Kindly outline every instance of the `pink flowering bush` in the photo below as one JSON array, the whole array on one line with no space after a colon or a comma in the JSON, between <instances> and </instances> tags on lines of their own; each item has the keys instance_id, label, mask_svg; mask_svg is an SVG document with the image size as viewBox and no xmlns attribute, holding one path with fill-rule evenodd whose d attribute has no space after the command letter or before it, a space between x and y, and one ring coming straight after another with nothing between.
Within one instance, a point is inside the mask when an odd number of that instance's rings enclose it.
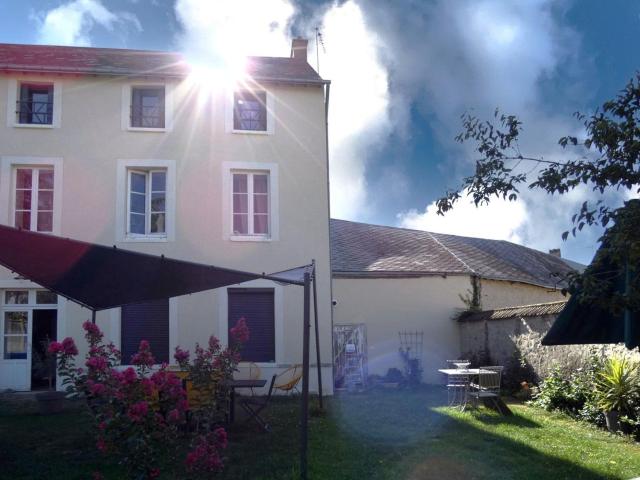
<instances>
[{"instance_id":1,"label":"pink flowering bush","mask_svg":"<svg viewBox=\"0 0 640 480\"><path fill-rule=\"evenodd\" d=\"M102 453L114 456L127 470L131 478L149 479L159 477L162 465L183 465L188 478L203 476L209 478L223 467L221 452L227 447L226 431L219 426L226 418L228 391L223 383L232 376L240 359L239 351L243 342L249 338L249 331L243 318L230 331L230 348L222 348L218 340L212 335L206 349L197 345L192 363L188 351L176 348L174 358L200 395L201 403L198 409L191 409L182 380L164 364L157 366L149 344L146 340L141 341L138 351L131 359L132 366L124 368L120 366L120 352L112 343L103 343L103 334L95 324L86 321L83 326L89 350L83 367L76 367L77 348L72 338L50 343L49 352L57 356L58 369L63 385L71 396L85 396L95 421L96 429L95 447Z\"/></svg>"},{"instance_id":2,"label":"pink flowering bush","mask_svg":"<svg viewBox=\"0 0 640 480\"><path fill-rule=\"evenodd\" d=\"M193 416L194 422L199 431L209 431L225 421L228 414L227 402L229 391L224 381L232 378L240 359L240 351L242 344L249 339L249 331L244 318L240 318L234 327L230 328L229 348L223 348L215 336L210 337L205 348L196 343L194 359L191 360L190 352L183 350L178 346L175 351L174 358L182 371L187 372L187 379L192 385L197 394L199 402L198 408L194 409Z\"/></svg>"},{"instance_id":3,"label":"pink flowering bush","mask_svg":"<svg viewBox=\"0 0 640 480\"><path fill-rule=\"evenodd\" d=\"M199 473L208 478L211 474L221 470L223 466L219 452L227 447L227 436L226 431L222 428L218 428L207 434L196 437L193 450L188 454L185 463L187 472L192 473Z\"/></svg>"}]
</instances>

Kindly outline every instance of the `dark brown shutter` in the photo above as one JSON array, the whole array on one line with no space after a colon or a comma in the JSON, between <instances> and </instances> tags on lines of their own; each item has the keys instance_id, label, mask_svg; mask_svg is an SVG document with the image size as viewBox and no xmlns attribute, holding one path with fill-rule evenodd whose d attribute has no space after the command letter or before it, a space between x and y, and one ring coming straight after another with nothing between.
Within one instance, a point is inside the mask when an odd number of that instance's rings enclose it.
<instances>
[{"instance_id":1,"label":"dark brown shutter","mask_svg":"<svg viewBox=\"0 0 640 480\"><path fill-rule=\"evenodd\" d=\"M130 364L131 358L138 350L141 340L147 340L157 363L169 362L169 299L124 306L121 310L121 342L122 364Z\"/></svg>"},{"instance_id":2,"label":"dark brown shutter","mask_svg":"<svg viewBox=\"0 0 640 480\"><path fill-rule=\"evenodd\" d=\"M245 343L241 351L242 360L257 362L275 362L275 326L274 293L273 289L228 289L228 321L229 329L234 326L239 319L244 317L250 332L249 341Z\"/></svg>"}]
</instances>

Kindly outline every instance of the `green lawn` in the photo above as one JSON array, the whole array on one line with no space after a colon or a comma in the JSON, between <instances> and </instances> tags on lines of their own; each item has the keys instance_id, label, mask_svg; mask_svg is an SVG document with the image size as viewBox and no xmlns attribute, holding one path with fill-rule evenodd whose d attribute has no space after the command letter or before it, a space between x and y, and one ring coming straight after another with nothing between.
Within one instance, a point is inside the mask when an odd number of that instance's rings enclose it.
<instances>
[{"instance_id":1,"label":"green lawn","mask_svg":"<svg viewBox=\"0 0 640 480\"><path fill-rule=\"evenodd\" d=\"M431 389L417 392L387 392L336 397L329 400L325 416L313 416L310 422L310 479L594 479L609 478L626 480L640 475L640 445L595 429L558 414L551 414L521 405L512 405L515 415L506 419L486 410L463 413L441 406L444 398L442 390ZM88 431L89 419L78 410L47 418L0 403L0 479L84 479L97 469L107 478L121 478L121 472L96 453ZM260 433L250 425L238 424L231 429L226 471L219 477L226 479L288 479L298 477L298 403L296 399L278 399L271 405L269 417L274 430L269 434Z\"/></svg>"}]
</instances>

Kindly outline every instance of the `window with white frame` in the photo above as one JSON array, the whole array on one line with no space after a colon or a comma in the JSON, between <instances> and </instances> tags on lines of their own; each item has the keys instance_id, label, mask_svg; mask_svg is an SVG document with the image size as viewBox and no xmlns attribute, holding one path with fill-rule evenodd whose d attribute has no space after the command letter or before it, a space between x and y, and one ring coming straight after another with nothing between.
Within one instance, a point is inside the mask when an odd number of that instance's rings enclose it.
<instances>
[{"instance_id":1,"label":"window with white frame","mask_svg":"<svg viewBox=\"0 0 640 480\"><path fill-rule=\"evenodd\" d=\"M270 198L269 173L257 171L232 171L232 231L235 236L255 236L268 237L270 233Z\"/></svg>"},{"instance_id":2,"label":"window with white frame","mask_svg":"<svg viewBox=\"0 0 640 480\"><path fill-rule=\"evenodd\" d=\"M53 115L54 97L53 93L54 87L53 83L42 83L22 82L19 87L19 98L16 102L16 120L18 124L45 125L53 125Z\"/></svg>"},{"instance_id":3,"label":"window with white frame","mask_svg":"<svg viewBox=\"0 0 640 480\"><path fill-rule=\"evenodd\" d=\"M27 230L49 233L53 232L54 214L54 166L41 166L37 167L19 166L14 168L13 222L15 227Z\"/></svg>"},{"instance_id":4,"label":"window with white frame","mask_svg":"<svg viewBox=\"0 0 640 480\"><path fill-rule=\"evenodd\" d=\"M130 126L134 128L146 128L165 129L165 86L131 86L131 92L130 117Z\"/></svg>"},{"instance_id":5,"label":"window with white frame","mask_svg":"<svg viewBox=\"0 0 640 480\"><path fill-rule=\"evenodd\" d=\"M254 92L252 91L240 91L234 93L233 104L233 129L237 131L250 131L267 132L267 95L265 91Z\"/></svg>"},{"instance_id":6,"label":"window with white frame","mask_svg":"<svg viewBox=\"0 0 640 480\"><path fill-rule=\"evenodd\" d=\"M144 169L132 168L127 170L128 183L127 194L127 235L133 237L166 237L167 206L167 169Z\"/></svg>"}]
</instances>

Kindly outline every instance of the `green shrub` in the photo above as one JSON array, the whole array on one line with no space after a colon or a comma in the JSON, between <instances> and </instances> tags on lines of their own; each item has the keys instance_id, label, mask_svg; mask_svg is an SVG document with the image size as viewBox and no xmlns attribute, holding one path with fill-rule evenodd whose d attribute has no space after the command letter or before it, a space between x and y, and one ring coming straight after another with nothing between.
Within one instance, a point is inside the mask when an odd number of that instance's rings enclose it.
<instances>
[{"instance_id":1,"label":"green shrub","mask_svg":"<svg viewBox=\"0 0 640 480\"><path fill-rule=\"evenodd\" d=\"M571 386L569 381L565 379L560 367L556 365L547 378L542 381L538 388L534 391L532 403L533 405L548 411L558 410L567 412L571 411L575 408L571 393Z\"/></svg>"},{"instance_id":2,"label":"green shrub","mask_svg":"<svg viewBox=\"0 0 640 480\"><path fill-rule=\"evenodd\" d=\"M614 357L604 360L594 354L589 359L586 365L570 373L563 372L562 368L556 365L551 372L534 391L533 399L530 404L549 411L561 411L573 417L602 427L605 425L603 411L617 409L622 415L623 431L633 434L636 438L640 438L640 375L636 366L621 358Z\"/></svg>"},{"instance_id":3,"label":"green shrub","mask_svg":"<svg viewBox=\"0 0 640 480\"><path fill-rule=\"evenodd\" d=\"M592 355L585 366L568 374L564 373L560 366L556 365L549 376L541 382L534 394L532 404L549 411L556 410L566 413L574 417L600 425L605 421L597 404L594 393L594 385L597 374L602 369L602 361L597 355Z\"/></svg>"}]
</instances>

